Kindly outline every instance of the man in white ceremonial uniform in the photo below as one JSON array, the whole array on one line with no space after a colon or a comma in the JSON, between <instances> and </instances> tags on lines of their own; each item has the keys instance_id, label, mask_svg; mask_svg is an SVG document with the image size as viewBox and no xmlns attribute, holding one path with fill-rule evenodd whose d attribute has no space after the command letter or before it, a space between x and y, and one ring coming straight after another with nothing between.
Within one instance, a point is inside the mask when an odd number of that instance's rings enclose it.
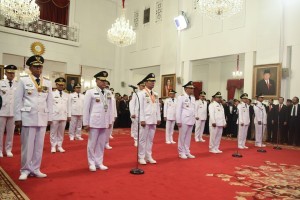
<instances>
[{"instance_id":1,"label":"man in white ceremonial uniform","mask_svg":"<svg viewBox=\"0 0 300 200\"><path fill-rule=\"evenodd\" d=\"M87 149L88 160L89 170L93 172L98 168L101 170L106 170L109 168L103 164L104 151L105 147L106 139L106 133L108 129L112 127L113 120L114 116L113 112L114 112L113 108L112 99L108 97L109 91L105 89L106 87L106 81L108 74L106 71L101 71L95 75L96 81L97 86L94 88L87 91L86 92L84 100L83 115L83 125L85 130L89 131L89 136L88 140Z\"/></svg>"},{"instance_id":2,"label":"man in white ceremonial uniform","mask_svg":"<svg viewBox=\"0 0 300 200\"><path fill-rule=\"evenodd\" d=\"M221 102L222 102L222 97L220 92L218 92L213 96L212 96L214 100L213 101L209 106L209 115L210 119L209 120L210 138L209 145L209 152L214 153L222 153L222 152L219 148L223 130L226 126L226 121L225 116L224 109Z\"/></svg>"},{"instance_id":3,"label":"man in white ceremonial uniform","mask_svg":"<svg viewBox=\"0 0 300 200\"><path fill-rule=\"evenodd\" d=\"M177 100L175 97L175 95L177 92L171 89L169 92L169 98L166 99L164 105L164 119L166 122L166 144L174 144L176 143L173 139L174 128L176 120L176 108Z\"/></svg>"},{"instance_id":4,"label":"man in white ceremonial uniform","mask_svg":"<svg viewBox=\"0 0 300 200\"><path fill-rule=\"evenodd\" d=\"M138 153L139 163L145 165L147 161L152 164L157 164L156 160L153 159L152 154L153 141L157 125L161 124L161 119L159 101L158 94L152 90L156 82L154 73L149 73L144 79L145 86L144 90L140 91L138 94L140 101L140 119L141 129L140 133L138 149Z\"/></svg>"},{"instance_id":5,"label":"man in white ceremonial uniform","mask_svg":"<svg viewBox=\"0 0 300 200\"><path fill-rule=\"evenodd\" d=\"M131 101L129 103L129 107L132 124L131 125L131 136L134 140L134 146L137 147L138 130L138 126L141 126L138 124L139 118L139 104L138 100L137 95L140 91L144 90L145 86L144 82L142 81L137 84L138 86L139 92L138 90L136 95L136 93L133 93Z\"/></svg>"},{"instance_id":6,"label":"man in white ceremonial uniform","mask_svg":"<svg viewBox=\"0 0 300 200\"><path fill-rule=\"evenodd\" d=\"M59 152L64 153L65 151L62 146L63 144L65 128L66 126L67 120L71 120L68 118L69 108L68 102L69 96L69 94L64 91L65 87L66 80L64 78L60 77L55 80L57 90L52 92L53 98L53 111L52 122L50 128L50 137L51 149L51 153L55 153L56 151L56 146Z\"/></svg>"},{"instance_id":7,"label":"man in white ceremonial uniform","mask_svg":"<svg viewBox=\"0 0 300 200\"><path fill-rule=\"evenodd\" d=\"M21 133L21 174L18 180L26 180L30 173L35 176L41 178L47 177L48 176L40 171L44 143L44 139L47 125L51 124L52 118L52 109L53 105L52 90L52 85L49 79L41 76L43 67L44 59L40 56L36 55L29 58L25 64L28 65L31 72L29 75L21 76L17 88L15 95L15 103L14 107L15 117L15 123L17 127L22 126Z\"/></svg>"},{"instance_id":8,"label":"man in white ceremonial uniform","mask_svg":"<svg viewBox=\"0 0 300 200\"><path fill-rule=\"evenodd\" d=\"M0 110L0 158L3 157L3 142L4 132L6 128L6 131L5 150L7 157L13 157L12 151L13 143L13 139L15 126L14 119L14 96L17 86L17 81L14 80L15 76L15 72L18 68L14 65L8 65L4 67L5 73L5 74L7 78L3 80L0 80L0 95L3 101L2 103L2 107Z\"/></svg>"},{"instance_id":9,"label":"man in white ceremonial uniform","mask_svg":"<svg viewBox=\"0 0 300 200\"><path fill-rule=\"evenodd\" d=\"M178 149L179 157L183 159L191 158L195 158L195 156L190 153L190 146L192 131L193 127L195 123L195 110L196 106L195 104L194 89L193 83L194 82L190 81L182 87L184 87L184 94L178 97L178 99L176 107L176 122L179 129L178 145Z\"/></svg>"},{"instance_id":10,"label":"man in white ceremonial uniform","mask_svg":"<svg viewBox=\"0 0 300 200\"><path fill-rule=\"evenodd\" d=\"M264 99L264 98L263 94L260 94L256 96L257 100L257 102L255 106L254 105L254 110L255 118L254 116L255 134L255 146L260 147L264 147L267 145L262 144L263 140L263 135L265 131L267 123L267 118L266 109L264 105L262 103Z\"/></svg>"},{"instance_id":11,"label":"man in white ceremonial uniform","mask_svg":"<svg viewBox=\"0 0 300 200\"><path fill-rule=\"evenodd\" d=\"M248 129L250 122L249 105L247 104L248 100L248 95L247 93L243 93L240 97L242 102L237 106L238 112L238 122L237 120L238 128L238 148L241 149L247 149L249 148L245 145L248 131Z\"/></svg>"},{"instance_id":12,"label":"man in white ceremonial uniform","mask_svg":"<svg viewBox=\"0 0 300 200\"><path fill-rule=\"evenodd\" d=\"M69 132L69 137L71 141L76 140L83 140L81 130L82 130L82 126L83 106L84 96L85 95L81 94L81 85L82 84L78 83L74 86L74 92L70 94L69 95L68 103L69 109L68 116L71 120L70 119Z\"/></svg>"},{"instance_id":13,"label":"man in white ceremonial uniform","mask_svg":"<svg viewBox=\"0 0 300 200\"><path fill-rule=\"evenodd\" d=\"M199 100L196 101L196 112L195 117L196 115L195 132L195 141L198 142L205 142L205 140L203 138L203 134L205 126L205 125L207 118L207 102L205 98L206 93L203 91L201 91Z\"/></svg>"},{"instance_id":14,"label":"man in white ceremonial uniform","mask_svg":"<svg viewBox=\"0 0 300 200\"><path fill-rule=\"evenodd\" d=\"M115 121L117 117L117 115L116 100L113 94L114 90L113 88L109 88L110 84L110 82L108 81L106 81L106 87L107 93L107 97L112 100L113 118L112 126L111 127L107 129L106 136L106 141L105 148L109 150L112 149L112 148L109 143L109 140L112 139L113 139L112 133L113 131L113 126Z\"/></svg>"}]
</instances>

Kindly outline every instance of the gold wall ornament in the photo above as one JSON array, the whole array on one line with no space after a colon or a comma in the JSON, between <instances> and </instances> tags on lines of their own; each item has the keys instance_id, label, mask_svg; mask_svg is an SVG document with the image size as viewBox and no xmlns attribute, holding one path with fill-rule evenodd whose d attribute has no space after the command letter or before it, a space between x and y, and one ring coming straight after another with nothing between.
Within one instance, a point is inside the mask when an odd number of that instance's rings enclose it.
<instances>
[{"instance_id":1,"label":"gold wall ornament","mask_svg":"<svg viewBox=\"0 0 300 200\"><path fill-rule=\"evenodd\" d=\"M41 55L45 53L45 46L40 42L35 42L31 44L31 50L34 55Z\"/></svg>"}]
</instances>

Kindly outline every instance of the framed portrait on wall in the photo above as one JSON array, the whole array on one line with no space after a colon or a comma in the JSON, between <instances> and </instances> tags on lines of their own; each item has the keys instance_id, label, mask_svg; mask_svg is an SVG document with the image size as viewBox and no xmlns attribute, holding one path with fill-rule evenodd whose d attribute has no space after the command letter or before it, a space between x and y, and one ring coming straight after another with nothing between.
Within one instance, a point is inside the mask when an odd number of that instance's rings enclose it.
<instances>
[{"instance_id":1,"label":"framed portrait on wall","mask_svg":"<svg viewBox=\"0 0 300 200\"><path fill-rule=\"evenodd\" d=\"M162 75L161 84L161 97L163 98L167 98L169 94L169 92L171 89L176 90L176 75L174 74L170 74L166 75Z\"/></svg>"},{"instance_id":2,"label":"framed portrait on wall","mask_svg":"<svg viewBox=\"0 0 300 200\"><path fill-rule=\"evenodd\" d=\"M280 94L281 84L281 79L282 75L281 70L281 64L276 64L256 65L254 66L253 77L253 98L255 98L255 96L259 94L263 94L264 95L266 99L277 98L279 98Z\"/></svg>"},{"instance_id":3,"label":"framed portrait on wall","mask_svg":"<svg viewBox=\"0 0 300 200\"><path fill-rule=\"evenodd\" d=\"M74 85L78 84L76 83L81 83L81 77L80 75L66 74L65 73L66 85L66 90L70 92L74 92L74 88L73 90Z\"/></svg>"},{"instance_id":4,"label":"framed portrait on wall","mask_svg":"<svg viewBox=\"0 0 300 200\"><path fill-rule=\"evenodd\" d=\"M0 65L0 80L4 79L4 65Z\"/></svg>"}]
</instances>

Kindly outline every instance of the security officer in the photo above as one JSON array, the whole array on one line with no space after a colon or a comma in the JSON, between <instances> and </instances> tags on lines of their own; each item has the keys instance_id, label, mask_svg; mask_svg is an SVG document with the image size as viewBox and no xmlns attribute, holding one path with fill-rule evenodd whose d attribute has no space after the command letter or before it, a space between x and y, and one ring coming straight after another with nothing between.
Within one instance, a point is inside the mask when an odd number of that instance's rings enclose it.
<instances>
[{"instance_id":1,"label":"security officer","mask_svg":"<svg viewBox=\"0 0 300 200\"><path fill-rule=\"evenodd\" d=\"M144 90L140 91L138 94L140 102L140 118L141 130L139 139L138 154L139 159L139 163L145 165L147 161L152 164L158 163L152 158L152 152L153 140L155 133L156 129L156 125L160 125L161 121L159 102L158 94L152 90L155 84L155 76L152 72L144 78L145 86Z\"/></svg>"},{"instance_id":2,"label":"security officer","mask_svg":"<svg viewBox=\"0 0 300 200\"><path fill-rule=\"evenodd\" d=\"M102 71L94 75L96 82L97 86L93 89L87 90L84 98L83 117L83 123L85 130L89 131L89 135L87 147L89 170L93 172L96 171L96 168L100 168L100 170L106 170L109 168L103 164L103 160L106 138L106 133L107 129L111 128L112 126L114 116L113 112L114 112L113 108L112 99L110 95L109 97L110 92L106 88L106 81L108 74L106 71Z\"/></svg>"},{"instance_id":3,"label":"security officer","mask_svg":"<svg viewBox=\"0 0 300 200\"><path fill-rule=\"evenodd\" d=\"M3 106L1 110L0 111L0 158L3 157L3 138L5 127L6 129L6 134L5 149L7 157L13 157L12 151L13 141L14 131L15 127L14 120L14 94L16 90L17 86L17 81L14 80L15 76L15 72L18 68L14 65L8 65L4 67L6 78L8 79L1 80L0 83L0 95L3 100Z\"/></svg>"},{"instance_id":4,"label":"security officer","mask_svg":"<svg viewBox=\"0 0 300 200\"><path fill-rule=\"evenodd\" d=\"M170 91L169 89L169 99L168 97L165 101L164 108L164 119L166 122L166 144L173 144L177 143L173 140L173 135L176 118L176 108L177 100L175 97L176 91L171 89Z\"/></svg>"},{"instance_id":5,"label":"security officer","mask_svg":"<svg viewBox=\"0 0 300 200\"><path fill-rule=\"evenodd\" d=\"M265 131L267 123L267 118L266 109L264 105L262 103L264 99L264 98L263 94L260 94L256 96L257 100L257 102L255 106L254 107L255 119L254 117L255 131L255 146L260 147L264 147L267 145L262 144L263 139L263 135Z\"/></svg>"},{"instance_id":6,"label":"security officer","mask_svg":"<svg viewBox=\"0 0 300 200\"><path fill-rule=\"evenodd\" d=\"M203 91L201 91L199 100L196 101L196 115L195 113L196 118L195 131L195 141L198 142L204 142L206 141L202 138L205 126L205 125L207 118L207 102L205 98L206 93Z\"/></svg>"},{"instance_id":7,"label":"security officer","mask_svg":"<svg viewBox=\"0 0 300 200\"><path fill-rule=\"evenodd\" d=\"M56 147L57 145L57 150L62 153L66 152L65 151L62 146L64 138L64 133L67 121L71 119L69 117L68 119L69 108L68 104L69 94L64 91L65 87L66 80L64 78L60 77L55 80L57 90L53 92L53 110L52 123L50 127L50 137L51 149L51 153L55 153L56 151Z\"/></svg>"},{"instance_id":8,"label":"security officer","mask_svg":"<svg viewBox=\"0 0 300 200\"><path fill-rule=\"evenodd\" d=\"M111 127L107 129L106 134L106 141L105 148L109 150L112 149L112 148L109 143L109 139L113 139L113 136L112 135L114 123L117 117L117 115L116 100L113 94L114 90L113 88L110 88L110 82L108 81L106 81L106 87L108 99L109 98L113 99L112 100L113 116L113 122Z\"/></svg>"},{"instance_id":9,"label":"security officer","mask_svg":"<svg viewBox=\"0 0 300 200\"><path fill-rule=\"evenodd\" d=\"M81 94L81 85L82 84L78 83L74 86L74 92L69 95L68 103L69 109L68 116L71 120L70 119L69 132L69 136L71 141L76 140L83 140L83 138L81 136L82 125L83 105L84 96L85 95Z\"/></svg>"},{"instance_id":10,"label":"security officer","mask_svg":"<svg viewBox=\"0 0 300 200\"><path fill-rule=\"evenodd\" d=\"M51 124L52 118L53 97L52 96L52 85L49 79L41 76L43 67L44 59L40 56L36 55L31 57L27 60L26 64L31 72L29 75L21 76L15 94L15 103L14 107L15 117L15 122L16 126L22 126L21 135L21 174L18 180L26 180L30 173L35 176L41 178L47 177L48 176L40 171L44 142L44 138L47 125Z\"/></svg>"},{"instance_id":11,"label":"security officer","mask_svg":"<svg viewBox=\"0 0 300 200\"><path fill-rule=\"evenodd\" d=\"M226 121L225 116L224 109L221 102L222 102L222 96L220 92L217 92L216 94L212 96L214 100L209 106L209 114L210 118L209 122L210 130L209 152L214 153L222 153L222 152L219 148L223 130L224 127L226 127Z\"/></svg>"},{"instance_id":12,"label":"security officer","mask_svg":"<svg viewBox=\"0 0 300 200\"><path fill-rule=\"evenodd\" d=\"M132 123L131 124L131 136L134 140L134 146L138 147L137 146L138 131L139 109L139 104L138 100L137 95L140 91L144 90L145 86L145 85L143 81L141 81L137 84L138 86L139 92L138 90L136 95L136 93L133 93L131 101L129 103L129 107L131 118Z\"/></svg>"},{"instance_id":13,"label":"security officer","mask_svg":"<svg viewBox=\"0 0 300 200\"><path fill-rule=\"evenodd\" d=\"M248 95L247 93L243 93L240 97L240 98L242 102L237 106L238 110L238 119L237 124L238 122L238 148L241 149L247 149L249 148L245 145L248 131L248 129L250 122L249 105L247 104L248 102Z\"/></svg>"},{"instance_id":14,"label":"security officer","mask_svg":"<svg viewBox=\"0 0 300 200\"><path fill-rule=\"evenodd\" d=\"M195 158L195 156L190 153L190 146L192 130L195 123L195 107L196 109L195 101L195 97L193 96L194 90L193 82L189 81L188 83L183 86L185 91L182 95L178 97L177 105L176 106L176 122L179 129L178 148L179 157L183 159L191 158Z\"/></svg>"}]
</instances>

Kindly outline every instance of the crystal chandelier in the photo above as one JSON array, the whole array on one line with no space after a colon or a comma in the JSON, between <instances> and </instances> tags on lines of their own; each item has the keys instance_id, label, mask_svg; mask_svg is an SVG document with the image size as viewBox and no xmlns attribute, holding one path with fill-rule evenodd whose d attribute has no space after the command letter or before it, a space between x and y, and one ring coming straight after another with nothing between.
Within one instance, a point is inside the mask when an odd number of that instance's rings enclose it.
<instances>
[{"instance_id":1,"label":"crystal chandelier","mask_svg":"<svg viewBox=\"0 0 300 200\"><path fill-rule=\"evenodd\" d=\"M123 7L121 17L116 19L115 23L111 25L113 26L108 30L107 35L108 40L112 43L120 47L123 47L128 46L136 42L136 34L133 30L132 26L129 25L129 20L126 20L125 15L125 7L124 9L125 0L122 0Z\"/></svg>"},{"instance_id":2,"label":"crystal chandelier","mask_svg":"<svg viewBox=\"0 0 300 200\"><path fill-rule=\"evenodd\" d=\"M242 10L243 6L243 0L198 0L198 5L202 13L212 19L217 19L222 20L238 13Z\"/></svg>"},{"instance_id":3,"label":"crystal chandelier","mask_svg":"<svg viewBox=\"0 0 300 200\"><path fill-rule=\"evenodd\" d=\"M0 0L0 13L6 18L11 20L16 23L20 24L24 23L26 25L29 23L33 22L38 20L40 15L39 7L35 2L35 0Z\"/></svg>"},{"instance_id":4,"label":"crystal chandelier","mask_svg":"<svg viewBox=\"0 0 300 200\"><path fill-rule=\"evenodd\" d=\"M241 78L243 76L243 72L241 70L240 72L239 65L239 55L237 55L237 66L236 71L234 71L232 72L232 76L235 78Z\"/></svg>"}]
</instances>

